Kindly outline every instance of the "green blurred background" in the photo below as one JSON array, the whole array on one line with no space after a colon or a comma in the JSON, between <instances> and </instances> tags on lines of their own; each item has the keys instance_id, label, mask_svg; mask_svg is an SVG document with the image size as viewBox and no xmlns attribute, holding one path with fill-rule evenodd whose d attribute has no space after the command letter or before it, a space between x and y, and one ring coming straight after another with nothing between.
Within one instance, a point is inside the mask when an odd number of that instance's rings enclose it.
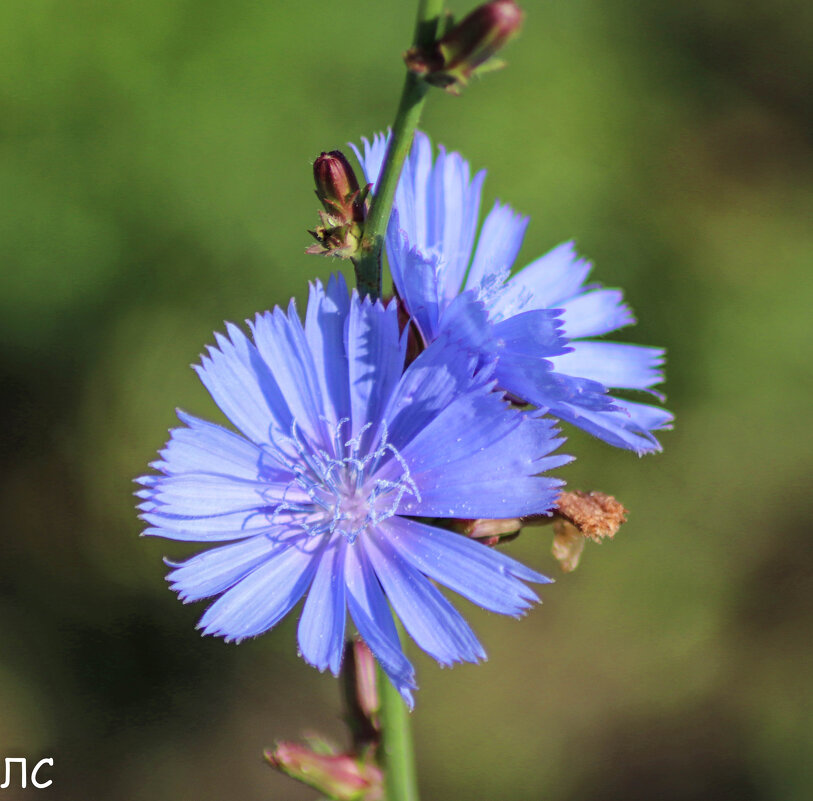
<instances>
[{"instance_id":1,"label":"green blurred background","mask_svg":"<svg viewBox=\"0 0 813 801\"><path fill-rule=\"evenodd\" d=\"M417 655L421 687L414 724L425 799L587 801L810 799L813 795L811 468L811 341L813 5L797 2L528 0L525 33L507 52L510 68L479 81L459 100L434 92L423 120L432 137L488 168L487 203L497 196L533 217L521 261L573 236L605 284L623 286L641 321L624 339L669 347L669 401L679 425L663 437L665 453L640 460L577 434L567 444L580 460L563 471L572 487L613 492L631 509L630 521L611 545L589 546L576 574L558 575L546 528L527 531L509 551L559 578L540 607L520 623L466 608L490 653L489 663L446 671ZM190 552L176 543L139 540L130 483L164 442L177 406L210 418L216 410L189 367L225 320L239 320L295 295L302 302L307 278L327 275L335 264L302 254L317 215L309 165L317 154L382 129L393 119L415 4L392 0L300 3L247 0L4 0L0 5L0 402L2 406L0 588L0 756L55 757L51 797L72 800L304 801L316 795L263 766L261 748L312 729L343 737L336 681L305 666L294 652L295 615L274 633L237 647L195 633L202 606L183 607L165 587L161 558Z\"/></svg>"}]
</instances>

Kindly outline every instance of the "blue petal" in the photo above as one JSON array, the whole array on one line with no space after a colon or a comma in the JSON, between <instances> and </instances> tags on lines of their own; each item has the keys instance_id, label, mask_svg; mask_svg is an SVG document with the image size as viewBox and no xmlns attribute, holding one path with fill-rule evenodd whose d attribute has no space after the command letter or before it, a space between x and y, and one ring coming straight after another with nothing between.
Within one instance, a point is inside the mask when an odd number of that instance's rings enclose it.
<instances>
[{"instance_id":1,"label":"blue petal","mask_svg":"<svg viewBox=\"0 0 813 801\"><path fill-rule=\"evenodd\" d=\"M592 379L612 388L647 389L663 381L663 376L659 369L664 362L664 349L607 342L587 341L572 341L570 353L554 357L552 361L556 372Z\"/></svg>"},{"instance_id":2,"label":"blue petal","mask_svg":"<svg viewBox=\"0 0 813 801\"><path fill-rule=\"evenodd\" d=\"M457 343L449 343L449 337L445 336L431 344L406 370L384 414L389 426L388 439L393 446L399 449L408 443L421 429L425 427L457 396L471 387L478 357Z\"/></svg>"},{"instance_id":3,"label":"blue petal","mask_svg":"<svg viewBox=\"0 0 813 801\"><path fill-rule=\"evenodd\" d=\"M440 146L427 190L428 196L425 206L428 218L427 242L423 243L418 240L414 243L427 252L437 251L442 256L445 297L450 300L460 291L471 257L479 214L481 190L486 173L481 172L471 181L469 164L456 152L448 153Z\"/></svg>"},{"instance_id":4,"label":"blue petal","mask_svg":"<svg viewBox=\"0 0 813 801\"><path fill-rule=\"evenodd\" d=\"M330 277L326 291L318 280L310 286L310 294L304 326L306 340L311 353L321 396L325 402L325 413L334 427L341 419L350 417L350 399L348 379L347 356L344 343L344 334L350 307L350 297L344 278L339 274Z\"/></svg>"},{"instance_id":5,"label":"blue petal","mask_svg":"<svg viewBox=\"0 0 813 801\"><path fill-rule=\"evenodd\" d=\"M606 395L606 389L602 384L579 377L560 375L553 371L554 359L560 358L570 350L562 334L557 310L539 309L519 313L494 325L494 334L497 344L495 354L499 357L494 373L501 388L522 401L553 411L557 403L567 402L597 410L612 409L612 402Z\"/></svg>"},{"instance_id":6,"label":"blue petal","mask_svg":"<svg viewBox=\"0 0 813 801\"><path fill-rule=\"evenodd\" d=\"M399 209L403 216L404 232L414 244L427 243L427 216L425 206L427 199L427 188L432 167L432 158L431 145L427 136L421 132L416 132L411 148L403 167L396 190L393 212L397 214ZM362 165L367 181L377 187L384 158L390 139L390 135L376 134L371 142L364 138L361 152L353 143L351 146Z\"/></svg>"},{"instance_id":7,"label":"blue petal","mask_svg":"<svg viewBox=\"0 0 813 801\"><path fill-rule=\"evenodd\" d=\"M495 324L493 334L497 342L497 354L502 358L508 358L512 355L521 355L536 358L549 358L566 353L569 349L567 341L562 332L558 310L541 309L523 312L510 317Z\"/></svg>"},{"instance_id":8,"label":"blue petal","mask_svg":"<svg viewBox=\"0 0 813 801\"><path fill-rule=\"evenodd\" d=\"M494 311L500 311L506 316L523 308L555 308L585 289L583 286L592 266L586 261L578 257L572 242L567 242L553 249L524 268L510 279L505 289L495 303Z\"/></svg>"},{"instance_id":9,"label":"blue petal","mask_svg":"<svg viewBox=\"0 0 813 801\"><path fill-rule=\"evenodd\" d=\"M632 422L644 431L670 430L675 417L668 411L658 407L616 398L615 401L621 413L628 415Z\"/></svg>"},{"instance_id":10,"label":"blue petal","mask_svg":"<svg viewBox=\"0 0 813 801\"><path fill-rule=\"evenodd\" d=\"M270 369L289 407L297 426L314 442L327 448L333 440L325 425L325 410L314 360L292 299L287 315L277 308L272 312L259 313L250 325L258 351ZM290 437L292 433L290 428L283 434Z\"/></svg>"},{"instance_id":11,"label":"blue petal","mask_svg":"<svg viewBox=\"0 0 813 801\"><path fill-rule=\"evenodd\" d=\"M365 549L383 589L406 630L419 646L443 665L450 665L459 661L475 662L485 658L485 653L475 634L457 611L422 574L410 566L391 546L384 537L365 540Z\"/></svg>"},{"instance_id":12,"label":"blue petal","mask_svg":"<svg viewBox=\"0 0 813 801\"><path fill-rule=\"evenodd\" d=\"M389 140L388 135L379 133L374 135L371 142L366 137L362 137L362 148L360 149L353 143L349 144L361 164L367 183L377 184Z\"/></svg>"},{"instance_id":13,"label":"blue petal","mask_svg":"<svg viewBox=\"0 0 813 801\"><path fill-rule=\"evenodd\" d=\"M157 536L178 541L216 542L242 539L271 531L276 526L272 510L253 510L249 512L237 512L232 514L200 517L178 517L162 513L159 507L154 506L141 512L140 517L152 526L143 532L143 536Z\"/></svg>"},{"instance_id":14,"label":"blue petal","mask_svg":"<svg viewBox=\"0 0 813 801\"><path fill-rule=\"evenodd\" d=\"M494 549L461 535L404 518L392 517L380 525L380 531L396 551L410 564L425 575L488 610L509 616L518 616L540 599L522 580L549 584L549 579Z\"/></svg>"},{"instance_id":15,"label":"blue petal","mask_svg":"<svg viewBox=\"0 0 813 801\"><path fill-rule=\"evenodd\" d=\"M495 376L501 388L507 391L512 397L549 411L557 416L559 407L563 403L594 411L610 411L616 408L612 398L606 394L606 388L599 383L578 377L563 375L552 371L552 364L549 360L530 357L523 354L516 354L511 351L503 351L500 355L495 371Z\"/></svg>"},{"instance_id":16,"label":"blue petal","mask_svg":"<svg viewBox=\"0 0 813 801\"><path fill-rule=\"evenodd\" d=\"M432 169L432 145L427 135L421 132L416 132L414 139L397 187L394 206L395 211L400 209L404 219L406 234L413 243L425 247L428 241L430 221L426 206L433 201L427 195Z\"/></svg>"},{"instance_id":17,"label":"blue petal","mask_svg":"<svg viewBox=\"0 0 813 801\"><path fill-rule=\"evenodd\" d=\"M494 334L488 318L485 306L475 291L466 291L456 296L443 313L439 327L442 333L447 333L450 341L459 343L473 352L479 352L486 358L494 350L495 344L493 340Z\"/></svg>"},{"instance_id":18,"label":"blue petal","mask_svg":"<svg viewBox=\"0 0 813 801\"><path fill-rule=\"evenodd\" d=\"M318 564L323 542L302 538L300 544L292 545L274 555L227 591L206 610L199 624L204 634L223 636L228 641L239 640L261 634L274 626L293 608L303 595L311 581Z\"/></svg>"},{"instance_id":19,"label":"blue petal","mask_svg":"<svg viewBox=\"0 0 813 801\"><path fill-rule=\"evenodd\" d=\"M398 323L396 303L392 303L385 309L380 302L374 304L366 297L362 302L354 291L346 335L346 349L348 357L352 434L356 437L368 422L377 425L400 379L406 353L406 336L401 336ZM371 430L366 437L367 444L371 441L375 432Z\"/></svg>"},{"instance_id":20,"label":"blue petal","mask_svg":"<svg viewBox=\"0 0 813 801\"><path fill-rule=\"evenodd\" d=\"M431 142L425 133L417 132L397 187L394 206L400 216L401 227L411 246L417 248L428 259L436 259L440 266L440 299L451 300L460 290L471 257L477 226L484 172L480 172L472 178L469 164L456 152L448 153L441 147L433 165ZM369 181L377 180L384 152L380 138L376 137L372 146L365 141L363 153L355 148ZM410 287L400 282L409 275L405 270L393 270L394 279L400 295L411 309ZM388 238L388 257L393 261L392 245L398 243Z\"/></svg>"},{"instance_id":21,"label":"blue petal","mask_svg":"<svg viewBox=\"0 0 813 801\"><path fill-rule=\"evenodd\" d=\"M514 410L496 394L485 387L458 398L442 411L400 451L403 462L419 492L420 499L407 494L399 507L399 513L419 516L508 518L549 512L556 500L559 481L535 475L569 461L567 456L542 458L560 444L550 422ZM380 478L397 479L403 464L392 461L381 467Z\"/></svg>"},{"instance_id":22,"label":"blue petal","mask_svg":"<svg viewBox=\"0 0 813 801\"><path fill-rule=\"evenodd\" d=\"M186 426L170 430L170 440L160 453L161 461L155 462L151 466L171 475L189 472L220 474L248 480L257 478L264 462L263 451L257 445L221 426L197 418L178 410L177 415Z\"/></svg>"},{"instance_id":23,"label":"blue petal","mask_svg":"<svg viewBox=\"0 0 813 801\"><path fill-rule=\"evenodd\" d=\"M270 371L255 347L235 325L227 324L229 338L216 334L218 348L208 347L208 356L201 357L201 365L194 367L200 378L222 411L248 438L257 443L269 442L269 436L281 433L290 433L291 413Z\"/></svg>"},{"instance_id":24,"label":"blue petal","mask_svg":"<svg viewBox=\"0 0 813 801\"><path fill-rule=\"evenodd\" d=\"M565 333L568 338L591 337L601 335L634 323L635 319L630 310L623 302L623 294L620 290L596 289L580 295L562 304L563 310L562 319Z\"/></svg>"},{"instance_id":25,"label":"blue petal","mask_svg":"<svg viewBox=\"0 0 813 801\"><path fill-rule=\"evenodd\" d=\"M333 540L322 555L305 603L298 627L298 641L301 654L305 661L323 671L329 667L334 676L338 676L343 653L346 612L344 566L346 540L340 536Z\"/></svg>"},{"instance_id":26,"label":"blue petal","mask_svg":"<svg viewBox=\"0 0 813 801\"><path fill-rule=\"evenodd\" d=\"M189 473L157 478L153 486L143 493L147 500L139 507L147 511L178 518L197 518L232 515L236 513L246 513L268 509L281 501L289 483L276 484L266 481L250 480L205 473ZM292 500L307 502L309 498L302 492L294 499L289 491L286 497Z\"/></svg>"},{"instance_id":27,"label":"blue petal","mask_svg":"<svg viewBox=\"0 0 813 801\"><path fill-rule=\"evenodd\" d=\"M211 549L194 556L177 566L166 577L171 584L171 589L179 594L179 598L186 603L217 595L229 589L264 562L273 556L274 551L286 547L265 536L260 535L241 542Z\"/></svg>"},{"instance_id":28,"label":"blue petal","mask_svg":"<svg viewBox=\"0 0 813 801\"><path fill-rule=\"evenodd\" d=\"M444 303L441 302L442 293L438 277L438 256L430 257L425 255L411 245L405 234L399 227L400 216L394 209L387 233L387 253L394 284L398 288L399 296L416 324L425 343L433 341L438 334L440 317Z\"/></svg>"},{"instance_id":29,"label":"blue petal","mask_svg":"<svg viewBox=\"0 0 813 801\"><path fill-rule=\"evenodd\" d=\"M352 618L360 634L376 658L393 685L400 693L410 708L414 706L411 690L417 689L413 667L403 652L386 598L359 541L346 550L345 573L347 588L347 604Z\"/></svg>"},{"instance_id":30,"label":"blue petal","mask_svg":"<svg viewBox=\"0 0 813 801\"><path fill-rule=\"evenodd\" d=\"M473 261L466 280L465 289L477 289L488 275L507 276L516 259L522 244L530 218L517 214L507 205L496 202L493 208L484 222L479 238Z\"/></svg>"},{"instance_id":31,"label":"blue petal","mask_svg":"<svg viewBox=\"0 0 813 801\"><path fill-rule=\"evenodd\" d=\"M669 412L655 407L612 398L617 410L613 411L597 412L565 404L558 405L554 412L556 416L579 427L612 445L634 451L640 455L661 450L661 446L650 431L670 428L673 417Z\"/></svg>"}]
</instances>

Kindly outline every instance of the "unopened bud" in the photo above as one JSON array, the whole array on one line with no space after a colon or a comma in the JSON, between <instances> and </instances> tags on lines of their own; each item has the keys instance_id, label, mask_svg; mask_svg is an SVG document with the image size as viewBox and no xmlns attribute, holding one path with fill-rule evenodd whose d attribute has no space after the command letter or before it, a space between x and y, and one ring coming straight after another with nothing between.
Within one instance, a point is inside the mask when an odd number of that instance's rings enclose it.
<instances>
[{"instance_id":1,"label":"unopened bud","mask_svg":"<svg viewBox=\"0 0 813 801\"><path fill-rule=\"evenodd\" d=\"M343 675L345 695L347 710L346 719L353 738L354 748L357 752L363 751L366 747L377 743L379 739L379 719L380 701L376 676L376 665L375 658L366 643L357 637L346 643L345 649Z\"/></svg>"},{"instance_id":2,"label":"unopened bud","mask_svg":"<svg viewBox=\"0 0 813 801\"><path fill-rule=\"evenodd\" d=\"M464 86L475 72L489 70L501 67L502 63L492 57L518 33L525 15L514 0L494 0L478 7L446 33L439 41L426 48L415 47L406 52L405 59L408 68L434 85L439 86L454 94L459 94L460 87Z\"/></svg>"},{"instance_id":3,"label":"unopened bud","mask_svg":"<svg viewBox=\"0 0 813 801\"><path fill-rule=\"evenodd\" d=\"M339 214L346 219L352 219L358 215L359 221L363 221L363 215L359 215L359 208L357 202L359 191L359 185L352 167L346 157L339 151L332 151L328 153L323 153L315 160L313 169L317 196L323 204L326 212Z\"/></svg>"},{"instance_id":4,"label":"unopened bud","mask_svg":"<svg viewBox=\"0 0 813 801\"><path fill-rule=\"evenodd\" d=\"M440 40L439 45L448 69L465 69L469 74L493 56L519 31L523 20L523 12L513 0L494 0L477 8L455 26Z\"/></svg>"},{"instance_id":5,"label":"unopened bud","mask_svg":"<svg viewBox=\"0 0 813 801\"><path fill-rule=\"evenodd\" d=\"M324 754L314 752L306 746L294 743L279 743L274 749L265 751L265 757L272 766L289 776L308 785L334 801L380 801L383 797L383 783L381 770L373 763L347 754Z\"/></svg>"},{"instance_id":6,"label":"unopened bud","mask_svg":"<svg viewBox=\"0 0 813 801\"><path fill-rule=\"evenodd\" d=\"M316 254L351 258L358 252L366 211L366 200L369 188L360 189L354 170L345 156L339 150L320 154L314 163L313 169L317 196L324 209L319 212L322 225L309 232L316 240L318 244L310 246L306 252Z\"/></svg>"},{"instance_id":7,"label":"unopened bud","mask_svg":"<svg viewBox=\"0 0 813 801\"><path fill-rule=\"evenodd\" d=\"M366 643L359 639L354 639L352 646L353 650L353 663L355 668L356 698L360 709L364 715L370 719L374 719L379 712L380 702L376 677L376 663L375 658Z\"/></svg>"},{"instance_id":8,"label":"unopened bud","mask_svg":"<svg viewBox=\"0 0 813 801\"><path fill-rule=\"evenodd\" d=\"M454 529L467 536L477 540L490 547L514 538L519 532L522 526L522 520L518 518L508 519L487 519L457 520L454 525Z\"/></svg>"}]
</instances>

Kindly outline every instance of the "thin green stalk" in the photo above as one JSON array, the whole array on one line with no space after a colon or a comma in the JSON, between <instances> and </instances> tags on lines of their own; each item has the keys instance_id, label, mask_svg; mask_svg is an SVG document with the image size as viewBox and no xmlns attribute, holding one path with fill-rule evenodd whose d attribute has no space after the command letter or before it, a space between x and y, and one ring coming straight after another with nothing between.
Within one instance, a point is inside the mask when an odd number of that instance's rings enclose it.
<instances>
[{"instance_id":1,"label":"thin green stalk","mask_svg":"<svg viewBox=\"0 0 813 801\"><path fill-rule=\"evenodd\" d=\"M397 184L420 118L428 87L425 82L409 71L405 81L382 170L365 224L361 246L363 254L355 263L358 290L362 296L369 295L374 299L380 298L382 291L382 257L383 243L393 204ZM381 750L385 779L386 801L419 801L413 745L410 728L409 712L399 693L379 667L378 680L381 703ZM444 0L419 0L414 41L414 46L428 46L435 40Z\"/></svg>"},{"instance_id":2,"label":"thin green stalk","mask_svg":"<svg viewBox=\"0 0 813 801\"><path fill-rule=\"evenodd\" d=\"M383 764L386 801L419 801L413 746L410 727L409 711L399 693L379 667L378 678L381 708L381 717Z\"/></svg>"},{"instance_id":3,"label":"thin green stalk","mask_svg":"<svg viewBox=\"0 0 813 801\"><path fill-rule=\"evenodd\" d=\"M374 300L382 295L382 249L387 226L391 212L398 181L418 124L429 86L424 81L408 71L402 93L380 179L365 224L361 246L362 254L355 264L358 290L362 296L370 295ZM440 16L443 9L443 0L420 0L418 10L414 42L415 46L427 46L435 40Z\"/></svg>"}]
</instances>

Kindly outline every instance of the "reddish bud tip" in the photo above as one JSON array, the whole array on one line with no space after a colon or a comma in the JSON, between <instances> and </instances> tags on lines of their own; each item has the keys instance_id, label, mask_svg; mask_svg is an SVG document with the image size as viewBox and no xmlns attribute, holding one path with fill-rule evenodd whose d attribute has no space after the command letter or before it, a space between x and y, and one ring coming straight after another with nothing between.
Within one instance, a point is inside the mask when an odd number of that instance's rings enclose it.
<instances>
[{"instance_id":1,"label":"reddish bud tip","mask_svg":"<svg viewBox=\"0 0 813 801\"><path fill-rule=\"evenodd\" d=\"M351 164L339 150L323 153L314 161L313 169L317 195L324 209L320 214L322 224L310 232L317 242L305 251L309 253L336 256L343 258L353 258L358 252L367 207L366 202L369 186L361 190Z\"/></svg>"},{"instance_id":2,"label":"reddish bud tip","mask_svg":"<svg viewBox=\"0 0 813 801\"><path fill-rule=\"evenodd\" d=\"M460 86L464 86L475 71L499 66L492 57L520 31L524 16L522 9L512 0L494 0L478 7L446 33L438 42L427 48L413 48L404 55L408 69L422 76L429 82L447 89L453 93L458 93Z\"/></svg>"},{"instance_id":3,"label":"reddish bud tip","mask_svg":"<svg viewBox=\"0 0 813 801\"><path fill-rule=\"evenodd\" d=\"M352 646L355 669L356 689L356 698L361 712L370 720L375 720L379 711L380 702L376 677L376 663L375 658L366 643L359 639L355 639Z\"/></svg>"},{"instance_id":4,"label":"reddish bud tip","mask_svg":"<svg viewBox=\"0 0 813 801\"><path fill-rule=\"evenodd\" d=\"M359 185L352 167L346 157L339 151L332 151L328 153L323 152L315 161L313 168L317 194L325 206L326 211L330 213L338 209L352 213L352 198L359 190Z\"/></svg>"},{"instance_id":5,"label":"reddish bud tip","mask_svg":"<svg viewBox=\"0 0 813 801\"><path fill-rule=\"evenodd\" d=\"M440 42L441 46L458 60L466 60L471 67L475 67L486 60L509 41L520 29L524 15L519 6L512 0L495 0L478 7L447 33Z\"/></svg>"},{"instance_id":6,"label":"reddish bud tip","mask_svg":"<svg viewBox=\"0 0 813 801\"><path fill-rule=\"evenodd\" d=\"M265 752L266 759L274 767L287 775L312 787L324 795L336 801L380 801L383 796L383 781L380 769L375 765L348 754L323 754L314 752L306 746L294 743L280 743L273 749Z\"/></svg>"},{"instance_id":7,"label":"reddish bud tip","mask_svg":"<svg viewBox=\"0 0 813 801\"><path fill-rule=\"evenodd\" d=\"M462 520L457 521L456 529L467 536L482 541L486 544L491 545L497 544L500 540L518 533L522 527L522 520L517 518L509 519L484 519Z\"/></svg>"}]
</instances>

